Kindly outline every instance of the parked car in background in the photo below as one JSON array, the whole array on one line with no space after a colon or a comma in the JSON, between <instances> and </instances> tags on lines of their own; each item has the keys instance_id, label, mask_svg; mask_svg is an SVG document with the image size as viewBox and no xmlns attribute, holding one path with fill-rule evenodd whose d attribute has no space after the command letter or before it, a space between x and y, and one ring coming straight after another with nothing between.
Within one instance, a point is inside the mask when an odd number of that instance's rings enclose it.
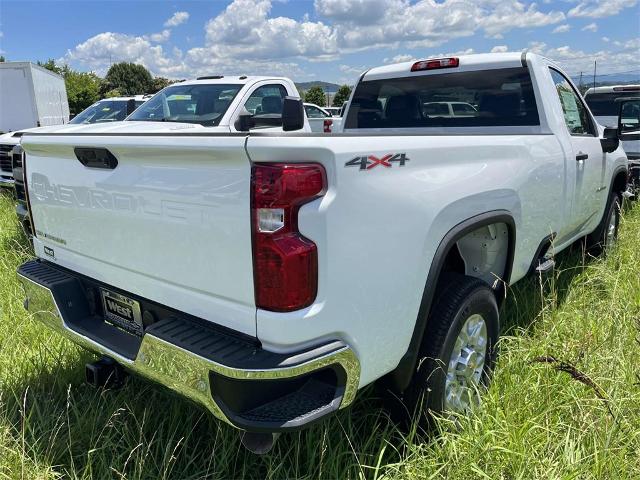
<instances>
[{"instance_id":1,"label":"parked car in background","mask_svg":"<svg viewBox=\"0 0 640 480\"><path fill-rule=\"evenodd\" d=\"M340 107L325 107L324 110L328 112L332 117L339 117L341 116L342 108Z\"/></svg>"},{"instance_id":2,"label":"parked car in background","mask_svg":"<svg viewBox=\"0 0 640 480\"><path fill-rule=\"evenodd\" d=\"M617 100L624 98L636 97L640 97L640 85L618 85L614 86L605 86L590 88L585 92L584 96L585 100L596 119L601 125L608 126L617 126L618 118L620 111L620 105ZM640 141L623 142L623 147L631 160L640 160ZM626 114L630 117L635 117L634 112L630 111Z\"/></svg>"},{"instance_id":3,"label":"parked car in background","mask_svg":"<svg viewBox=\"0 0 640 480\"><path fill-rule=\"evenodd\" d=\"M278 433L304 428L349 406L362 388L376 381L396 412L427 418L430 412L452 411L464 414L475 406L495 364L500 327L499 307L509 286L531 273L551 271L555 254L586 236L594 252L613 246L618 230L621 196L627 185L627 158L618 143L622 132L598 126L571 79L552 61L532 53L494 53L409 62L369 69L358 81L339 134L286 133L306 128L302 101L284 96L293 84L268 78L246 88L233 78L169 86L120 124L52 127L23 135L26 197L34 229L33 244L38 260L28 261L17 270L26 294L25 305L38 320L84 347L110 358L87 365L87 379L99 386L121 366L169 388L207 408L213 415L243 431L243 443L254 451L268 451ZM465 101L478 107L478 115L428 117L422 107L436 97L445 102ZM255 129L255 122L280 120L280 131Z\"/></svg>"},{"instance_id":4,"label":"parked car in background","mask_svg":"<svg viewBox=\"0 0 640 480\"><path fill-rule=\"evenodd\" d=\"M310 127L313 132L330 133L338 130L342 120L340 117L332 117L328 110L311 103L304 103L304 108L306 115L309 120Z\"/></svg>"},{"instance_id":5,"label":"parked car in background","mask_svg":"<svg viewBox=\"0 0 640 480\"><path fill-rule=\"evenodd\" d=\"M69 109L65 84L63 77L40 66L27 62L1 62L0 67L0 133L16 131L34 127L58 125L68 123L69 119Z\"/></svg>"},{"instance_id":6,"label":"parked car in background","mask_svg":"<svg viewBox=\"0 0 640 480\"><path fill-rule=\"evenodd\" d=\"M640 85L616 85L612 86L602 86L589 88L585 93L584 97L592 113L600 124L606 126L617 126L620 110L620 105L619 100L626 98L636 98L640 97ZM622 145L630 162L630 180L633 185L633 191L638 192L640 189L640 141L624 141ZM633 106L629 103L622 114L622 121L628 124L640 121L640 110L637 105Z\"/></svg>"},{"instance_id":7,"label":"parked car in background","mask_svg":"<svg viewBox=\"0 0 640 480\"><path fill-rule=\"evenodd\" d=\"M137 96L117 97L103 99L95 103L75 116L69 123L72 124L83 124L100 123L122 121L153 95L135 95Z\"/></svg>"},{"instance_id":8,"label":"parked car in background","mask_svg":"<svg viewBox=\"0 0 640 480\"><path fill-rule=\"evenodd\" d=\"M455 117L473 117L478 115L477 108L470 104L465 102L460 102L450 101L448 102L427 102L423 104L424 115L429 118L434 117L446 117L450 118Z\"/></svg>"}]
</instances>

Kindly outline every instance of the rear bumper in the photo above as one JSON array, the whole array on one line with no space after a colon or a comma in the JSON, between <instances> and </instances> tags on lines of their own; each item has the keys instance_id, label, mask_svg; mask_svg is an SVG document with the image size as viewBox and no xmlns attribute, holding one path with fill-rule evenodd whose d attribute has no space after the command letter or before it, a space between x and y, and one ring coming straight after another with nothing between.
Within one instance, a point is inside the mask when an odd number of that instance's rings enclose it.
<instances>
[{"instance_id":1,"label":"rear bumper","mask_svg":"<svg viewBox=\"0 0 640 480\"><path fill-rule=\"evenodd\" d=\"M125 332L105 322L93 290L105 286L95 281L75 274L44 261L29 261L18 269L18 277L24 287L26 296L25 307L41 322L87 349L114 359L127 369L163 385L207 408L218 418L240 429L259 432L276 432L300 429L353 403L358 388L360 368L358 360L352 349L341 341L327 342L315 347L288 354L280 354L264 350L255 340L238 336L226 330L132 296L141 302L142 308L160 315L158 320L146 327L141 338Z\"/></svg>"}]
</instances>

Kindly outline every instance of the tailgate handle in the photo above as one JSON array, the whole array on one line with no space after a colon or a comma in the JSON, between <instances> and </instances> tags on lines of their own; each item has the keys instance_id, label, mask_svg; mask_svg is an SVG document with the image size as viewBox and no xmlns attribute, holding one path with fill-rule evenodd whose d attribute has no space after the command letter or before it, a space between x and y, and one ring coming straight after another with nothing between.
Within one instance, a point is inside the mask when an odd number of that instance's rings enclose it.
<instances>
[{"instance_id":1,"label":"tailgate handle","mask_svg":"<svg viewBox=\"0 0 640 480\"><path fill-rule=\"evenodd\" d=\"M118 161L114 155L106 148L82 147L75 147L74 151L77 158L85 167L94 168L109 169L113 170L117 167Z\"/></svg>"}]
</instances>

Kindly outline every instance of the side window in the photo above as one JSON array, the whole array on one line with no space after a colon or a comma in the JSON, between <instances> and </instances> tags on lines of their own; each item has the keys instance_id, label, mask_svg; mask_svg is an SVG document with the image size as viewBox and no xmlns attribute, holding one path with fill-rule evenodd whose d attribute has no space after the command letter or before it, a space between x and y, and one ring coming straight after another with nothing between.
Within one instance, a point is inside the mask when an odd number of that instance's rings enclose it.
<instances>
[{"instance_id":1,"label":"side window","mask_svg":"<svg viewBox=\"0 0 640 480\"><path fill-rule=\"evenodd\" d=\"M308 118L324 118L328 116L323 111L318 108L314 106L308 105L306 105L305 108L306 113Z\"/></svg>"},{"instance_id":2,"label":"side window","mask_svg":"<svg viewBox=\"0 0 640 480\"><path fill-rule=\"evenodd\" d=\"M287 95L287 91L283 85L275 84L269 84L257 88L246 101L244 106L249 112L255 115L266 114L281 114L283 101Z\"/></svg>"},{"instance_id":3,"label":"side window","mask_svg":"<svg viewBox=\"0 0 640 480\"><path fill-rule=\"evenodd\" d=\"M592 135L593 131L588 112L581 99L576 93L570 83L561 73L551 68L550 71L563 111L565 122L571 135Z\"/></svg>"}]
</instances>

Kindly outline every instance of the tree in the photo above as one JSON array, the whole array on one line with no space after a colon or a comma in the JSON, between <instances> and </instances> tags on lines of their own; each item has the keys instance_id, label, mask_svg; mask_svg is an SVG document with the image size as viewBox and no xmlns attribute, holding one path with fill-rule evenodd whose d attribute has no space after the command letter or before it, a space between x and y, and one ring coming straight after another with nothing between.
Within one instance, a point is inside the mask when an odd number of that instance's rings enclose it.
<instances>
[{"instance_id":1,"label":"tree","mask_svg":"<svg viewBox=\"0 0 640 480\"><path fill-rule=\"evenodd\" d=\"M93 73L81 72L74 71L67 67L64 75L69 105L70 110L72 114L77 114L97 101L101 98L100 94L101 80L98 76Z\"/></svg>"},{"instance_id":2,"label":"tree","mask_svg":"<svg viewBox=\"0 0 640 480\"><path fill-rule=\"evenodd\" d=\"M151 92L153 87L153 79L149 71L142 65L125 62L121 62L112 65L109 69L106 75L102 86L101 93L105 94L110 91L116 89L123 95L133 95Z\"/></svg>"},{"instance_id":3,"label":"tree","mask_svg":"<svg viewBox=\"0 0 640 480\"><path fill-rule=\"evenodd\" d=\"M4 56L2 55L0 55L0 63L4 63L6 61Z\"/></svg>"},{"instance_id":4,"label":"tree","mask_svg":"<svg viewBox=\"0 0 640 480\"><path fill-rule=\"evenodd\" d=\"M325 106L325 95L322 87L318 86L314 86L305 92L304 98L305 102L315 104L319 106Z\"/></svg>"},{"instance_id":5,"label":"tree","mask_svg":"<svg viewBox=\"0 0 640 480\"><path fill-rule=\"evenodd\" d=\"M341 107L344 102L348 101L352 88L347 85L343 85L339 87L339 88L334 97L332 105L335 107Z\"/></svg>"},{"instance_id":6,"label":"tree","mask_svg":"<svg viewBox=\"0 0 640 480\"><path fill-rule=\"evenodd\" d=\"M153 79L152 86L151 90L146 93L156 93L168 86L172 84L178 82L175 80L171 80L164 77L154 77Z\"/></svg>"},{"instance_id":7,"label":"tree","mask_svg":"<svg viewBox=\"0 0 640 480\"><path fill-rule=\"evenodd\" d=\"M38 61L37 64L38 65L60 75L64 74L63 73L64 67L62 67L56 64L54 59L49 59L45 62Z\"/></svg>"}]
</instances>

